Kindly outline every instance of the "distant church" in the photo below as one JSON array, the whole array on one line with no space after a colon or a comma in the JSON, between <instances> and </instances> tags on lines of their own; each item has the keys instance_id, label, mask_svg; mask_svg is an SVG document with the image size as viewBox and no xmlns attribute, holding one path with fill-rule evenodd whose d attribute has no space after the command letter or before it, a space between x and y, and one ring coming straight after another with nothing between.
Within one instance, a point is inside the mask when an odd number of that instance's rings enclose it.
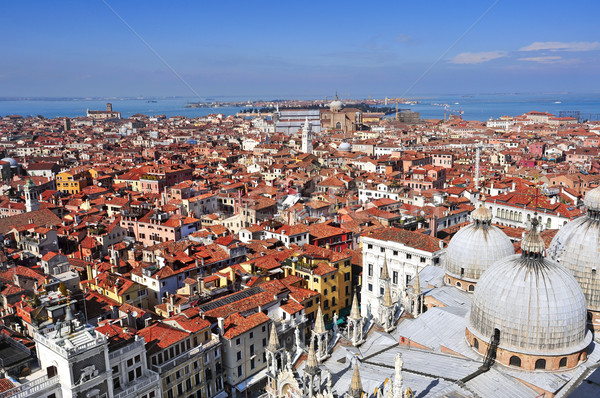
<instances>
[{"instance_id":1,"label":"distant church","mask_svg":"<svg viewBox=\"0 0 600 398\"><path fill-rule=\"evenodd\" d=\"M95 120L117 119L121 119L121 113L119 112L113 111L111 103L107 103L106 106L106 111L98 111L90 110L88 109L86 114L86 116Z\"/></svg>"},{"instance_id":2,"label":"distant church","mask_svg":"<svg viewBox=\"0 0 600 398\"><path fill-rule=\"evenodd\" d=\"M354 108L343 108L343 105L336 95L336 99L329 104L329 110L321 110L321 126L323 130L340 130L345 134L354 131L359 130L363 123L363 113L360 109Z\"/></svg>"}]
</instances>

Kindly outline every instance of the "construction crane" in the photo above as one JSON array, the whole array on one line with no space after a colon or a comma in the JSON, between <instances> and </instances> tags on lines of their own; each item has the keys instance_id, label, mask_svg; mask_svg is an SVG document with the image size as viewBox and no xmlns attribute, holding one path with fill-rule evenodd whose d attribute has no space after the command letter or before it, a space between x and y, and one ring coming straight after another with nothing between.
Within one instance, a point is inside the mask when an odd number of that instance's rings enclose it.
<instances>
[{"instance_id":1,"label":"construction crane","mask_svg":"<svg viewBox=\"0 0 600 398\"><path fill-rule=\"evenodd\" d=\"M447 113L450 114L455 114L462 118L463 113L464 115L464 111L462 111L462 109L457 110L459 111L453 110L451 110L448 104L445 104L444 107L444 121L448 120L447 119Z\"/></svg>"}]
</instances>

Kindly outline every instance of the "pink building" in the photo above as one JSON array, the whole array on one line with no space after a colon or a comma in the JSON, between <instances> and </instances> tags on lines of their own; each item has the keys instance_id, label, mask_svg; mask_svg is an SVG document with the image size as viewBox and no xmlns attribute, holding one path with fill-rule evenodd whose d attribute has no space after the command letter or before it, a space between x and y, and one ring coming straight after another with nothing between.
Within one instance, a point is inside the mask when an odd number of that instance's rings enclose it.
<instances>
[{"instance_id":1,"label":"pink building","mask_svg":"<svg viewBox=\"0 0 600 398\"><path fill-rule=\"evenodd\" d=\"M151 211L140 217L133 215L124 215L119 225L127 230L128 236L135 237L137 241L145 245L154 245L161 242L170 241L178 241L190 234L197 231L200 226L200 220L195 218L179 215L175 215L158 211Z\"/></svg>"},{"instance_id":2,"label":"pink building","mask_svg":"<svg viewBox=\"0 0 600 398\"><path fill-rule=\"evenodd\" d=\"M537 142L529 144L528 149L531 155L532 155L536 157L542 157L544 154L546 147L545 143Z\"/></svg>"}]
</instances>

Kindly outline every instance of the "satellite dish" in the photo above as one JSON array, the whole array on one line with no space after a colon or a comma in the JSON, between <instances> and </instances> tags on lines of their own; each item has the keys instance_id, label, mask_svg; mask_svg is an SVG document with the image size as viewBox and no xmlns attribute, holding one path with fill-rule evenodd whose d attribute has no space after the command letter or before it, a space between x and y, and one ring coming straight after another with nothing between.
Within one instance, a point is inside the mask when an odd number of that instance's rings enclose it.
<instances>
[{"instance_id":1,"label":"satellite dish","mask_svg":"<svg viewBox=\"0 0 600 398\"><path fill-rule=\"evenodd\" d=\"M131 315L134 317L137 317L138 315L137 311L132 311Z\"/></svg>"}]
</instances>

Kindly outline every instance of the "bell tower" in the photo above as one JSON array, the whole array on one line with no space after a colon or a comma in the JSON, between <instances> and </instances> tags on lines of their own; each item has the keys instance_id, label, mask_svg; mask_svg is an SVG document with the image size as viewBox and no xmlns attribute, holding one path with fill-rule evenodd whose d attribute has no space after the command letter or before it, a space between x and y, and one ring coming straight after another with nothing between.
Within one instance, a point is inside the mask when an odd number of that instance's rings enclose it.
<instances>
[{"instance_id":1,"label":"bell tower","mask_svg":"<svg viewBox=\"0 0 600 398\"><path fill-rule=\"evenodd\" d=\"M26 204L26 211L29 212L41 209L40 208L39 201L39 195L37 191L37 187L30 177L27 181L24 187L24 192Z\"/></svg>"}]
</instances>

